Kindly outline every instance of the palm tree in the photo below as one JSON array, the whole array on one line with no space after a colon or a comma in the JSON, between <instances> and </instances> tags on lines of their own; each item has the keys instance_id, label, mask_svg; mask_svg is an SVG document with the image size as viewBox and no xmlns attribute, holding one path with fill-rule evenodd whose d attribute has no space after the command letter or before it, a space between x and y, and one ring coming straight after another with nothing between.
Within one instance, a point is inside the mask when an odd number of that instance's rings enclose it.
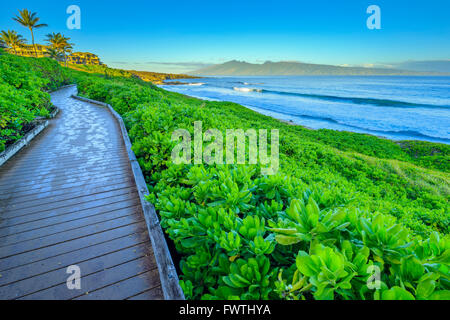
<instances>
[{"instance_id":1,"label":"palm tree","mask_svg":"<svg viewBox=\"0 0 450 320\"><path fill-rule=\"evenodd\" d=\"M25 40L19 33L18 35L16 31L7 30L9 31L1 31L0 38L0 40L4 43L9 47L13 49L15 54L17 55L17 51L16 48L21 46L25 44Z\"/></svg>"},{"instance_id":2,"label":"palm tree","mask_svg":"<svg viewBox=\"0 0 450 320\"><path fill-rule=\"evenodd\" d=\"M63 42L64 38L64 36L60 33L50 33L46 35L46 41L54 48L59 48L59 45Z\"/></svg>"},{"instance_id":3,"label":"palm tree","mask_svg":"<svg viewBox=\"0 0 450 320\"><path fill-rule=\"evenodd\" d=\"M56 49L52 47L51 47L49 48L48 48L45 54L48 57L55 60L59 61L63 61L63 55L59 49Z\"/></svg>"},{"instance_id":4,"label":"palm tree","mask_svg":"<svg viewBox=\"0 0 450 320\"><path fill-rule=\"evenodd\" d=\"M72 53L73 45L69 43L65 43L62 47L63 56L64 58L66 68L67 66L67 55Z\"/></svg>"},{"instance_id":5,"label":"palm tree","mask_svg":"<svg viewBox=\"0 0 450 320\"><path fill-rule=\"evenodd\" d=\"M71 52L73 47L71 43L69 43L70 39L70 38L66 37L60 33L52 33L47 35L47 39L46 41L50 44L51 48L57 51L62 54L64 58L65 64L67 67L67 62L66 55Z\"/></svg>"},{"instance_id":6,"label":"palm tree","mask_svg":"<svg viewBox=\"0 0 450 320\"><path fill-rule=\"evenodd\" d=\"M34 34L32 30L48 26L46 25L48 24L38 24L40 18L36 16L36 12L32 13L26 9L22 9L24 10L19 10L19 15L15 15L17 16L12 19L14 20L21 24L22 26L26 27L30 30L32 38L32 44L34 48L36 57L37 57L37 51L34 40Z\"/></svg>"}]
</instances>

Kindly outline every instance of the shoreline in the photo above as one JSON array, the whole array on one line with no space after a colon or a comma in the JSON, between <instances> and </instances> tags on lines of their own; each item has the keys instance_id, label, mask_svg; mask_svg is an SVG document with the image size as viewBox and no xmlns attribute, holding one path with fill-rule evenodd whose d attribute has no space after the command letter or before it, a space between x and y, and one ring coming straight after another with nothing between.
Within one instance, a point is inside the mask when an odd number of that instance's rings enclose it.
<instances>
[{"instance_id":1,"label":"shoreline","mask_svg":"<svg viewBox=\"0 0 450 320\"><path fill-rule=\"evenodd\" d=\"M341 132L350 132L350 133L366 135L386 140L391 141L398 144L405 141L421 141L425 142L442 144L444 143L432 142L424 140L395 140L387 138L387 137L375 135L367 133L363 133L348 131L339 131ZM319 130L321 129L316 129L299 124L296 123L291 120L286 120L274 118L275 119L288 125L294 126L298 126L308 130L312 130L314 131ZM340 130L329 129L325 129L327 130L338 131Z\"/></svg>"},{"instance_id":2,"label":"shoreline","mask_svg":"<svg viewBox=\"0 0 450 320\"><path fill-rule=\"evenodd\" d=\"M204 97L189 95L166 89L161 87L167 84L158 84L159 88L166 91L179 94L187 97L204 101L209 101L224 102L233 103L260 114L271 118L287 125L293 126L297 126L307 130L315 131L323 129L328 130L339 132L348 132L348 133L364 135L374 137L392 142L400 145L404 142L411 141L415 141L435 144L444 145L450 145L450 143L441 142L425 140L421 139L392 139L388 137L374 134L370 133L360 132L345 130L340 130L325 128L320 128L316 129L300 124L296 123L291 119L287 120L274 117L255 110L248 106L238 103L230 101L224 100L215 99ZM436 140L440 140L442 138L435 138ZM181 84L177 84L173 86L181 85ZM184 85L187 83L181 83Z\"/></svg>"}]
</instances>

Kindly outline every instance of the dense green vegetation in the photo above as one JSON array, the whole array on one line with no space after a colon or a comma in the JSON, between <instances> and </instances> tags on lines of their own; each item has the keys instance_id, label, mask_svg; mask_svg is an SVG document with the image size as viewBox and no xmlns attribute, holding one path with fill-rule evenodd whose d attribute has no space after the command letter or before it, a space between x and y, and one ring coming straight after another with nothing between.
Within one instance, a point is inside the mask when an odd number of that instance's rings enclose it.
<instances>
[{"instance_id":1,"label":"dense green vegetation","mask_svg":"<svg viewBox=\"0 0 450 320\"><path fill-rule=\"evenodd\" d=\"M437 144L404 142L400 144L370 136L326 130L314 131L286 124L233 103L204 101L165 91L138 79L95 75L71 70L71 78L77 83L81 95L111 104L124 118L137 156L151 192L149 199L156 207L163 228L173 242L180 257L181 284L187 298L194 299L450 299L450 267L448 147ZM171 160L171 151L177 142L171 140L172 131L183 128L193 133L193 122L201 119L204 129L216 128L223 132L229 128L280 129L280 171L274 176L261 175L260 165L174 165ZM378 270L381 281L378 286L371 278ZM24 63L24 69L30 69L34 59ZM21 77L25 77L24 70L16 70ZM16 58L4 61L13 65ZM35 89L44 88L36 84Z\"/></svg>"},{"instance_id":2,"label":"dense green vegetation","mask_svg":"<svg viewBox=\"0 0 450 320\"><path fill-rule=\"evenodd\" d=\"M422 168L417 158L392 141L351 133L336 133L336 140L330 130L313 131L289 125L256 113L236 104L224 102L207 102L168 92L132 79L105 79L77 76L80 92L87 97L109 103L125 118L137 157L151 189L150 201L154 203L161 218L161 223L181 255L182 286L188 298L221 299L309 299L408 299L449 298L449 250L448 227L449 219L447 166L437 163L434 167L446 169L442 171ZM216 128L224 132L228 128L280 128L281 172L274 176L262 176L258 166L190 165L173 165L170 155L175 143L170 140L174 129L185 128L193 134L193 123L201 119L204 128ZM381 269L381 290L369 290L365 283L372 273L371 264ZM445 146L433 144L435 148L447 152Z\"/></svg>"},{"instance_id":3,"label":"dense green vegetation","mask_svg":"<svg viewBox=\"0 0 450 320\"><path fill-rule=\"evenodd\" d=\"M46 91L53 90L62 85L69 83L69 79L66 71L61 68L57 62L49 59L24 58L6 54L0 50L0 152L4 150L5 146L12 143L21 138L32 122L38 116L44 117L48 116L51 108L50 96Z\"/></svg>"},{"instance_id":4,"label":"dense green vegetation","mask_svg":"<svg viewBox=\"0 0 450 320\"><path fill-rule=\"evenodd\" d=\"M450 146L443 144L437 144L431 143L424 141L403 141L399 143L399 144L406 153L411 157L412 161L424 167L429 168L436 168L446 172L450 172L450 160L448 156L450 153Z\"/></svg>"},{"instance_id":5,"label":"dense green vegetation","mask_svg":"<svg viewBox=\"0 0 450 320\"><path fill-rule=\"evenodd\" d=\"M354 151L362 154L385 159L394 159L413 163L426 168L434 168L446 172L450 172L450 160L448 156L450 153L450 149L449 145L432 143L424 141L403 141L397 142L368 135L348 132L343 132L325 129L316 130L298 129L302 131L302 135L344 151Z\"/></svg>"}]
</instances>

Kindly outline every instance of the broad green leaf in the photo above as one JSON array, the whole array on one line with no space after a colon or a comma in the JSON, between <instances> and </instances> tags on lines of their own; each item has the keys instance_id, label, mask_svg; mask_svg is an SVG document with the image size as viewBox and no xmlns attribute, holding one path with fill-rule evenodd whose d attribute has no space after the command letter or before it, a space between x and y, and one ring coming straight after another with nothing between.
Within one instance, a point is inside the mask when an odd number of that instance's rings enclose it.
<instances>
[{"instance_id":1,"label":"broad green leaf","mask_svg":"<svg viewBox=\"0 0 450 320\"><path fill-rule=\"evenodd\" d=\"M415 300L413 295L411 293L401 287L395 286L390 289L382 292L382 300Z\"/></svg>"}]
</instances>

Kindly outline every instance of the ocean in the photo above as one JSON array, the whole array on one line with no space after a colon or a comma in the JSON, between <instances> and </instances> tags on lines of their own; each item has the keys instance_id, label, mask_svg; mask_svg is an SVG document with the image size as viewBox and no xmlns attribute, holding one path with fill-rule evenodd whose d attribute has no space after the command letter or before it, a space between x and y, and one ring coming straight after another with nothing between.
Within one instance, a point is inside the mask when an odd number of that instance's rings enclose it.
<instances>
[{"instance_id":1,"label":"ocean","mask_svg":"<svg viewBox=\"0 0 450 320\"><path fill-rule=\"evenodd\" d=\"M164 89L204 99L235 102L261 113L275 118L288 121L314 129L326 128L336 130L366 133L395 140L422 140L450 144L450 77L408 76L284 76L272 77L211 77L196 79L174 80L186 83L185 85L160 85Z\"/></svg>"}]
</instances>

